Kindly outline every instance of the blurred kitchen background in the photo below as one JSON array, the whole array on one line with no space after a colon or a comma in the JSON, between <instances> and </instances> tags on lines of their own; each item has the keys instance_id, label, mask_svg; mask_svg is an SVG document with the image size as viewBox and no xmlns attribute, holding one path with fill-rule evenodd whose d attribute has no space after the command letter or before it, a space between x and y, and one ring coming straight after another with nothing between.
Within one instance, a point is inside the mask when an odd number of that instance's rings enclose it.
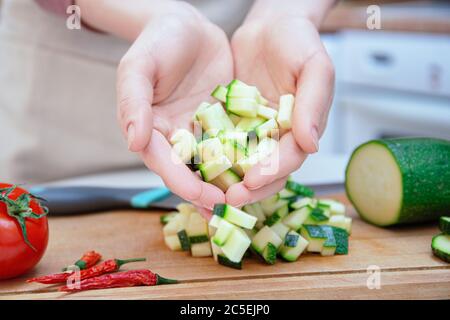
<instances>
[{"instance_id":1,"label":"blurred kitchen background","mask_svg":"<svg viewBox=\"0 0 450 320\"><path fill-rule=\"evenodd\" d=\"M59 31L50 30L51 23L61 23L62 19L43 12L26 12L33 4L26 0L14 0L23 4L5 9L0 0L0 129L1 136L0 161L0 181L14 178L17 183L41 183L65 179L63 183L144 186L162 183L159 179L139 165L139 159L129 154L117 128L112 131L115 124L115 96L104 97L104 93L114 85L115 67L127 45L119 42L113 51L103 44L110 36L85 31L77 35L63 28ZM340 1L327 18L321 29L322 38L336 68L336 93L326 132L321 140L319 153L312 155L294 176L307 184L332 184L342 182L345 166L352 150L359 144L372 138L410 136L426 136L450 139L450 3L446 1ZM20 108L31 101L24 101L23 90L33 90L34 103L54 104L56 112L67 112L71 124L56 124L57 115L44 114L35 106L30 108L27 116L32 118L21 122L13 106ZM108 106L101 121L89 124L89 118L71 110L61 111L66 99L77 99L81 104L94 108L101 104ZM24 89L19 87L35 75L48 70L56 74L55 90L50 92L39 92L39 83ZM61 92L60 82L81 80L88 86L96 86L98 95L76 96ZM380 7L381 30L368 30L367 21L372 14L366 10L372 4ZM53 58L51 51L72 50L71 58L66 62ZM66 64L76 65L76 70L68 74L59 73L53 69L64 68ZM40 61L31 74L25 68L31 57ZM98 79L94 82L85 74L89 71L103 75L103 83ZM45 119L47 128L32 131L34 123ZM13 26L27 31L12 41ZM39 41L39 45L31 48L23 47L20 41ZM47 56L36 58L36 48L44 48ZM52 144L38 143L36 139L60 139ZM102 165L102 152L109 157L108 165ZM34 156L39 149L52 157ZM23 20L19 23L10 18L10 12ZM53 39L42 40L47 32L53 32ZM88 57L88 63L80 63L79 55ZM103 146L114 144L117 148L112 152ZM87 46L85 42L94 36L95 44ZM11 69L11 57L15 58L16 70ZM15 150L17 143L23 144L23 151ZM43 20L52 22L36 28ZM98 131L104 132L107 136L98 137ZM68 135L67 126L75 126ZM71 48L61 49L63 42ZM114 126L104 124L113 121ZM73 136L78 130L79 136Z\"/></svg>"}]
</instances>

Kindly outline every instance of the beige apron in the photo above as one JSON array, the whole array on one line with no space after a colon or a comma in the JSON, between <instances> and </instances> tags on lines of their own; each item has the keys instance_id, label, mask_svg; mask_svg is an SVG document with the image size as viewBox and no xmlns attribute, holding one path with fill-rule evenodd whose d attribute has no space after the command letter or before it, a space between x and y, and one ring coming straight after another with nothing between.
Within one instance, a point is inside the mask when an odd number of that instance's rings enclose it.
<instances>
[{"instance_id":1,"label":"beige apron","mask_svg":"<svg viewBox=\"0 0 450 320\"><path fill-rule=\"evenodd\" d=\"M44 11L32 0L3 0L0 21L0 180L21 183L41 182L78 175L142 165L137 156L129 152L116 122L115 80L117 63L130 45L114 37L85 30L67 30L65 19ZM251 0L191 0L193 4L230 34L241 22L251 4Z\"/></svg>"}]
</instances>

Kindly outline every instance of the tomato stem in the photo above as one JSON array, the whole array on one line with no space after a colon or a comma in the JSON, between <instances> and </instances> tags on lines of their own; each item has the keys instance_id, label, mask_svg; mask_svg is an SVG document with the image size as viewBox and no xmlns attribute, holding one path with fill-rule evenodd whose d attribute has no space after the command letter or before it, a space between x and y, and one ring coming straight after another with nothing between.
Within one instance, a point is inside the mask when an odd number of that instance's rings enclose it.
<instances>
[{"instance_id":1,"label":"tomato stem","mask_svg":"<svg viewBox=\"0 0 450 320\"><path fill-rule=\"evenodd\" d=\"M13 200L8 197L17 187L17 184L10 187L0 189L0 202L4 202L7 208L8 215L16 219L21 229L22 234L25 242L33 251L37 251L33 245L30 242L28 238L26 226L26 218L39 219L47 215L49 210L45 207L40 205L38 198L28 193L24 193L20 195L17 199ZM30 206L30 202L32 199L38 202L38 203L44 212L40 214L33 212Z\"/></svg>"}]
</instances>

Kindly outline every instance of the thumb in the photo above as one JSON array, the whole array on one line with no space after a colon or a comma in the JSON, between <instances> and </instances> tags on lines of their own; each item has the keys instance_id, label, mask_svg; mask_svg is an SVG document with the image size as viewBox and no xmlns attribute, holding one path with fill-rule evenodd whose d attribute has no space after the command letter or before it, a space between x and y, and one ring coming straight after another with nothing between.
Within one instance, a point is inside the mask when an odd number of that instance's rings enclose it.
<instances>
[{"instance_id":1,"label":"thumb","mask_svg":"<svg viewBox=\"0 0 450 320\"><path fill-rule=\"evenodd\" d=\"M119 65L117 76L117 116L122 132L127 140L129 150L135 152L141 151L149 144L152 131L152 116L153 86L152 81L154 73L154 65L150 57L140 57L129 59L126 54Z\"/></svg>"},{"instance_id":2,"label":"thumb","mask_svg":"<svg viewBox=\"0 0 450 320\"><path fill-rule=\"evenodd\" d=\"M298 145L307 153L313 153L319 151L319 139L325 128L329 111L333 96L334 86L334 68L326 52L322 51L312 56L305 64L297 83L297 88L295 105L293 113L293 125L292 129L294 137Z\"/></svg>"}]
</instances>

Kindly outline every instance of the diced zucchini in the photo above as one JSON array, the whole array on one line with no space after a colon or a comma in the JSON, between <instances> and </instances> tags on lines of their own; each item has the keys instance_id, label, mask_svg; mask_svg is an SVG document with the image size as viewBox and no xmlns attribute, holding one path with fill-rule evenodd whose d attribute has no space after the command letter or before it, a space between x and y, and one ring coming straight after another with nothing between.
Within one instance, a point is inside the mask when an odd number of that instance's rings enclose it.
<instances>
[{"instance_id":1,"label":"diced zucchini","mask_svg":"<svg viewBox=\"0 0 450 320\"><path fill-rule=\"evenodd\" d=\"M346 212L345 205L335 200L329 199L321 199L317 202L319 206L324 205L324 204L329 206L329 208L331 215L345 215L345 210Z\"/></svg>"},{"instance_id":2,"label":"diced zucchini","mask_svg":"<svg viewBox=\"0 0 450 320\"><path fill-rule=\"evenodd\" d=\"M225 266L236 269L242 269L242 261L236 262L234 262L229 259L224 255L223 254L219 254L218 257L218 263Z\"/></svg>"},{"instance_id":3,"label":"diced zucchini","mask_svg":"<svg viewBox=\"0 0 450 320\"><path fill-rule=\"evenodd\" d=\"M171 213L164 214L160 216L160 220L161 224L165 225L173 219L178 213L179 212L169 212Z\"/></svg>"},{"instance_id":4,"label":"diced zucchini","mask_svg":"<svg viewBox=\"0 0 450 320\"><path fill-rule=\"evenodd\" d=\"M291 180L287 180L285 188L294 192L298 195L308 197L313 197L314 195L314 191L310 188L301 184L295 182Z\"/></svg>"},{"instance_id":5,"label":"diced zucchini","mask_svg":"<svg viewBox=\"0 0 450 320\"><path fill-rule=\"evenodd\" d=\"M256 221L255 227L258 229L262 228L264 226L264 222L266 218L260 207L258 207L254 206L259 204L257 203L253 204L245 205L243 208L244 211L253 216L257 218L257 223Z\"/></svg>"},{"instance_id":6,"label":"diced zucchini","mask_svg":"<svg viewBox=\"0 0 450 320\"><path fill-rule=\"evenodd\" d=\"M207 257L212 256L212 252L210 243L208 240L207 242L197 243L191 243L191 253L193 257Z\"/></svg>"},{"instance_id":7,"label":"diced zucchini","mask_svg":"<svg viewBox=\"0 0 450 320\"><path fill-rule=\"evenodd\" d=\"M276 211L276 209L274 210L273 209L279 199L278 193L274 195L260 201L261 206L265 215L268 216L269 216L274 212Z\"/></svg>"},{"instance_id":8,"label":"diced zucchini","mask_svg":"<svg viewBox=\"0 0 450 320\"><path fill-rule=\"evenodd\" d=\"M194 140L185 140L175 143L172 147L173 152L185 163L187 163L191 162L192 156L193 158L196 154L197 150L197 143L194 136L192 134L192 136Z\"/></svg>"},{"instance_id":9,"label":"diced zucchini","mask_svg":"<svg viewBox=\"0 0 450 320\"><path fill-rule=\"evenodd\" d=\"M274 213L267 218L264 223L268 226L271 226L278 222L283 218L289 213L288 206L289 205L285 204L274 212Z\"/></svg>"},{"instance_id":10,"label":"diced zucchini","mask_svg":"<svg viewBox=\"0 0 450 320\"><path fill-rule=\"evenodd\" d=\"M228 89L224 86L220 85L218 85L211 94L211 96L215 98L220 101L225 103L226 101L226 97Z\"/></svg>"},{"instance_id":11,"label":"diced zucchini","mask_svg":"<svg viewBox=\"0 0 450 320\"><path fill-rule=\"evenodd\" d=\"M212 180L209 182L222 190L224 192L226 192L230 186L241 181L241 180L240 176L230 169L228 169Z\"/></svg>"},{"instance_id":12,"label":"diced zucchini","mask_svg":"<svg viewBox=\"0 0 450 320\"><path fill-rule=\"evenodd\" d=\"M228 116L235 126L238 126L236 125L240 122L241 118L240 116L230 113L229 115L228 113Z\"/></svg>"},{"instance_id":13,"label":"diced zucchini","mask_svg":"<svg viewBox=\"0 0 450 320\"><path fill-rule=\"evenodd\" d=\"M323 232L326 234L327 239L323 244L322 250L321 251L321 255L324 256L330 256L334 255L337 247L337 244L335 239L333 230L331 226L326 225L322 227Z\"/></svg>"},{"instance_id":14,"label":"diced zucchini","mask_svg":"<svg viewBox=\"0 0 450 320\"><path fill-rule=\"evenodd\" d=\"M274 108L267 107L263 105L258 105L257 114L258 116L263 118L268 119L276 118L278 113L277 110L273 109Z\"/></svg>"},{"instance_id":15,"label":"diced zucchini","mask_svg":"<svg viewBox=\"0 0 450 320\"><path fill-rule=\"evenodd\" d=\"M261 201L261 204L266 215L268 217L277 210L282 207L286 205L288 205L288 201L283 199L279 199L278 195L275 195L276 200L274 203L272 197L268 199L266 200L268 201Z\"/></svg>"},{"instance_id":16,"label":"diced zucchini","mask_svg":"<svg viewBox=\"0 0 450 320\"><path fill-rule=\"evenodd\" d=\"M265 98L260 94L258 95L258 99L257 99L259 104L263 106L267 106L269 103L267 99Z\"/></svg>"},{"instance_id":17,"label":"diced zucchini","mask_svg":"<svg viewBox=\"0 0 450 320\"><path fill-rule=\"evenodd\" d=\"M334 237L336 241L336 249L335 254L348 254L348 234L346 230L336 227L332 226Z\"/></svg>"},{"instance_id":18,"label":"diced zucchini","mask_svg":"<svg viewBox=\"0 0 450 320\"><path fill-rule=\"evenodd\" d=\"M300 235L299 234L295 232L296 233L290 232L292 233L289 233L285 236L283 245L287 247L295 247L297 244L300 237Z\"/></svg>"},{"instance_id":19,"label":"diced zucchini","mask_svg":"<svg viewBox=\"0 0 450 320\"><path fill-rule=\"evenodd\" d=\"M264 118L259 117L255 117L253 118L241 118L239 122L238 122L236 126L236 130L240 130L245 132L249 132L255 130L258 126L262 124L266 121Z\"/></svg>"},{"instance_id":20,"label":"diced zucchini","mask_svg":"<svg viewBox=\"0 0 450 320\"><path fill-rule=\"evenodd\" d=\"M255 86L251 86L246 84L242 82L232 82L228 85L227 98L238 98L253 99L257 100L259 95L259 92Z\"/></svg>"},{"instance_id":21,"label":"diced zucchini","mask_svg":"<svg viewBox=\"0 0 450 320\"><path fill-rule=\"evenodd\" d=\"M190 245L189 238L187 235L186 231L184 229L180 231L177 234L181 245L181 249L184 251L186 251L190 250Z\"/></svg>"},{"instance_id":22,"label":"diced zucchini","mask_svg":"<svg viewBox=\"0 0 450 320\"><path fill-rule=\"evenodd\" d=\"M213 238L213 242L217 245L221 247L225 244L231 235L233 231L236 227L235 226L224 219L221 219L217 228L217 230Z\"/></svg>"},{"instance_id":23,"label":"diced zucchini","mask_svg":"<svg viewBox=\"0 0 450 320\"><path fill-rule=\"evenodd\" d=\"M292 94L281 95L279 102L279 109L277 119L277 121L281 128L285 129L289 129L293 126L291 121L295 98Z\"/></svg>"},{"instance_id":24,"label":"diced zucchini","mask_svg":"<svg viewBox=\"0 0 450 320\"><path fill-rule=\"evenodd\" d=\"M163 234L166 236L172 235L176 235L179 231L184 230L186 226L189 218L189 215L179 213L181 214L178 214L167 223L163 228Z\"/></svg>"},{"instance_id":25,"label":"diced zucchini","mask_svg":"<svg viewBox=\"0 0 450 320\"><path fill-rule=\"evenodd\" d=\"M195 212L190 215L189 221L185 229L187 234L189 238L190 243L196 243L205 242L209 241L208 232L208 225L206 221L201 215L200 213L196 212Z\"/></svg>"},{"instance_id":26,"label":"diced zucchini","mask_svg":"<svg viewBox=\"0 0 450 320\"><path fill-rule=\"evenodd\" d=\"M289 231L289 227L284 224L284 223L280 221L274 224L270 227L281 239L284 239Z\"/></svg>"},{"instance_id":27,"label":"diced zucchini","mask_svg":"<svg viewBox=\"0 0 450 320\"><path fill-rule=\"evenodd\" d=\"M226 106L227 112L244 117L257 117L258 103L256 99L239 98L227 97Z\"/></svg>"},{"instance_id":28,"label":"diced zucchini","mask_svg":"<svg viewBox=\"0 0 450 320\"><path fill-rule=\"evenodd\" d=\"M197 117L198 121L200 121L202 126L204 130L208 130L212 129L217 130L234 130L234 125L227 115L220 102L208 106L199 112L197 112Z\"/></svg>"},{"instance_id":29,"label":"diced zucchini","mask_svg":"<svg viewBox=\"0 0 450 320\"><path fill-rule=\"evenodd\" d=\"M217 215L226 220L238 226L249 229L253 229L256 223L257 218L248 214L241 210L226 204L217 204L214 206L213 215Z\"/></svg>"},{"instance_id":30,"label":"diced zucchini","mask_svg":"<svg viewBox=\"0 0 450 320\"><path fill-rule=\"evenodd\" d=\"M257 252L262 255L264 248L268 245L266 244L271 243L277 248L282 244L282 240L275 231L273 231L270 227L266 226L261 229L258 232L253 238L252 241L252 248Z\"/></svg>"},{"instance_id":31,"label":"diced zucchini","mask_svg":"<svg viewBox=\"0 0 450 320\"><path fill-rule=\"evenodd\" d=\"M198 115L211 105L210 103L206 102L202 102L197 108L195 113L194 116L194 120L199 121L200 121L200 120L198 116Z\"/></svg>"},{"instance_id":32,"label":"diced zucchini","mask_svg":"<svg viewBox=\"0 0 450 320\"><path fill-rule=\"evenodd\" d=\"M441 216L439 222L439 228L442 232L442 233L446 234L450 234L450 217L448 216Z\"/></svg>"},{"instance_id":33,"label":"diced zucchini","mask_svg":"<svg viewBox=\"0 0 450 320\"><path fill-rule=\"evenodd\" d=\"M197 211L195 207L191 204L186 202L184 202L177 205L176 208L181 215L186 215L188 218L192 213Z\"/></svg>"},{"instance_id":34,"label":"diced zucchini","mask_svg":"<svg viewBox=\"0 0 450 320\"><path fill-rule=\"evenodd\" d=\"M290 213L283 219L283 223L294 230L298 230L304 223L310 214L312 209L309 207L305 206Z\"/></svg>"},{"instance_id":35,"label":"diced zucchini","mask_svg":"<svg viewBox=\"0 0 450 320\"><path fill-rule=\"evenodd\" d=\"M442 234L441 234L434 236L432 239L431 247L432 247L433 254L443 260L443 261L450 262L450 235Z\"/></svg>"},{"instance_id":36,"label":"diced zucchini","mask_svg":"<svg viewBox=\"0 0 450 320\"><path fill-rule=\"evenodd\" d=\"M306 197L305 197L296 201L291 204L291 207L295 209L299 209L305 207L305 206L314 207L312 208L316 207L317 201L317 200L312 198Z\"/></svg>"},{"instance_id":37,"label":"diced zucchini","mask_svg":"<svg viewBox=\"0 0 450 320\"><path fill-rule=\"evenodd\" d=\"M327 223L329 225L344 229L345 230L346 230L348 234L351 234L351 231L352 219L349 217L344 216L340 215L333 215L335 216L331 216Z\"/></svg>"},{"instance_id":38,"label":"diced zucchini","mask_svg":"<svg viewBox=\"0 0 450 320\"><path fill-rule=\"evenodd\" d=\"M267 264L271 264L271 265L275 264L276 260L277 252L277 247L271 243L269 242L264 249L262 253L262 256Z\"/></svg>"},{"instance_id":39,"label":"diced zucchini","mask_svg":"<svg viewBox=\"0 0 450 320\"><path fill-rule=\"evenodd\" d=\"M289 199L297 196L297 194L290 190L284 188L284 189L278 192L280 199Z\"/></svg>"},{"instance_id":40,"label":"diced zucchini","mask_svg":"<svg viewBox=\"0 0 450 320\"><path fill-rule=\"evenodd\" d=\"M213 257L216 262L218 262L218 255L223 255L223 253L221 247L216 245L213 241L213 239L212 238L210 242L213 256Z\"/></svg>"},{"instance_id":41,"label":"diced zucchini","mask_svg":"<svg viewBox=\"0 0 450 320\"><path fill-rule=\"evenodd\" d=\"M257 164L260 159L260 158L259 154L255 153L245 158L243 158L236 162L236 164L239 168L239 170L243 172L245 174L254 166Z\"/></svg>"},{"instance_id":42,"label":"diced zucchini","mask_svg":"<svg viewBox=\"0 0 450 320\"><path fill-rule=\"evenodd\" d=\"M217 229L218 228L220 223L223 219L220 217L216 215L212 215L211 219L209 221L209 225Z\"/></svg>"},{"instance_id":43,"label":"diced zucchini","mask_svg":"<svg viewBox=\"0 0 450 320\"><path fill-rule=\"evenodd\" d=\"M202 136L202 140L205 140L213 138L219 137L223 131L222 129L216 129L212 128L204 131Z\"/></svg>"},{"instance_id":44,"label":"diced zucchini","mask_svg":"<svg viewBox=\"0 0 450 320\"><path fill-rule=\"evenodd\" d=\"M318 207L311 209L310 215L309 215L307 220L307 224L318 224L326 222L329 218L329 216L327 215L325 210L319 207Z\"/></svg>"},{"instance_id":45,"label":"diced zucchini","mask_svg":"<svg viewBox=\"0 0 450 320\"><path fill-rule=\"evenodd\" d=\"M167 235L169 236L164 236L164 241L168 248L174 251L178 251L181 250L181 244L178 235Z\"/></svg>"},{"instance_id":46,"label":"diced zucchini","mask_svg":"<svg viewBox=\"0 0 450 320\"><path fill-rule=\"evenodd\" d=\"M257 127L255 130L256 133L259 139L261 139L268 136L272 136L278 128L278 125L275 119L270 119L265 122Z\"/></svg>"},{"instance_id":47,"label":"diced zucchini","mask_svg":"<svg viewBox=\"0 0 450 320\"><path fill-rule=\"evenodd\" d=\"M247 132L241 131L227 131L223 133L220 136L221 141L223 144L227 142L236 143L245 148L247 146L248 134Z\"/></svg>"},{"instance_id":48,"label":"diced zucchini","mask_svg":"<svg viewBox=\"0 0 450 320\"><path fill-rule=\"evenodd\" d=\"M219 138L215 137L217 138L211 138L201 141L197 146L197 152L199 156L200 162L207 162L212 161L224 155L224 152L222 144Z\"/></svg>"},{"instance_id":49,"label":"diced zucchini","mask_svg":"<svg viewBox=\"0 0 450 320\"><path fill-rule=\"evenodd\" d=\"M268 156L273 153L276 149L279 143L275 140L267 137L261 140L258 144L256 152L259 154L261 160L262 159Z\"/></svg>"},{"instance_id":50,"label":"diced zucchini","mask_svg":"<svg viewBox=\"0 0 450 320\"><path fill-rule=\"evenodd\" d=\"M251 241L244 231L239 228L234 228L230 236L226 242L221 248L225 256L231 261L236 263L241 261L245 253L249 247L251 243Z\"/></svg>"},{"instance_id":51,"label":"diced zucchini","mask_svg":"<svg viewBox=\"0 0 450 320\"><path fill-rule=\"evenodd\" d=\"M285 239L285 243L280 247L280 256L287 261L288 261L292 262L297 260L298 258L304 251L308 246L309 245L308 241L301 236L301 235L294 231L290 231L287 236L288 237L293 239L297 239L294 246L288 245L293 243L290 240L287 244Z\"/></svg>"},{"instance_id":52,"label":"diced zucchini","mask_svg":"<svg viewBox=\"0 0 450 320\"><path fill-rule=\"evenodd\" d=\"M177 129L172 135L169 140L169 142L173 145L179 142L192 140L192 136L195 139L194 135L189 131L186 129Z\"/></svg>"},{"instance_id":53,"label":"diced zucchini","mask_svg":"<svg viewBox=\"0 0 450 320\"><path fill-rule=\"evenodd\" d=\"M234 141L225 141L224 146L223 144L224 153L230 161L233 164L237 163L240 160L246 157L246 152L245 148L241 145Z\"/></svg>"},{"instance_id":54,"label":"diced zucchini","mask_svg":"<svg viewBox=\"0 0 450 320\"><path fill-rule=\"evenodd\" d=\"M200 164L199 167L200 172L203 179L203 180L208 182L212 180L227 170L232 167L232 164L225 155L224 155L212 161Z\"/></svg>"},{"instance_id":55,"label":"diced zucchini","mask_svg":"<svg viewBox=\"0 0 450 320\"><path fill-rule=\"evenodd\" d=\"M212 226L208 224L208 233L210 238L214 236L216 232L217 228Z\"/></svg>"},{"instance_id":56,"label":"diced zucchini","mask_svg":"<svg viewBox=\"0 0 450 320\"><path fill-rule=\"evenodd\" d=\"M228 90L226 98L226 104L227 112L235 114L240 116L247 117L257 117L257 111L258 107L259 93L255 86L249 86L241 82L231 82L228 86Z\"/></svg>"},{"instance_id":57,"label":"diced zucchini","mask_svg":"<svg viewBox=\"0 0 450 320\"><path fill-rule=\"evenodd\" d=\"M310 225L303 225L300 232L303 238L305 238L309 243L307 249L308 252L316 252L320 253L322 251L323 245L327 239L327 234L323 231L322 226Z\"/></svg>"}]
</instances>

